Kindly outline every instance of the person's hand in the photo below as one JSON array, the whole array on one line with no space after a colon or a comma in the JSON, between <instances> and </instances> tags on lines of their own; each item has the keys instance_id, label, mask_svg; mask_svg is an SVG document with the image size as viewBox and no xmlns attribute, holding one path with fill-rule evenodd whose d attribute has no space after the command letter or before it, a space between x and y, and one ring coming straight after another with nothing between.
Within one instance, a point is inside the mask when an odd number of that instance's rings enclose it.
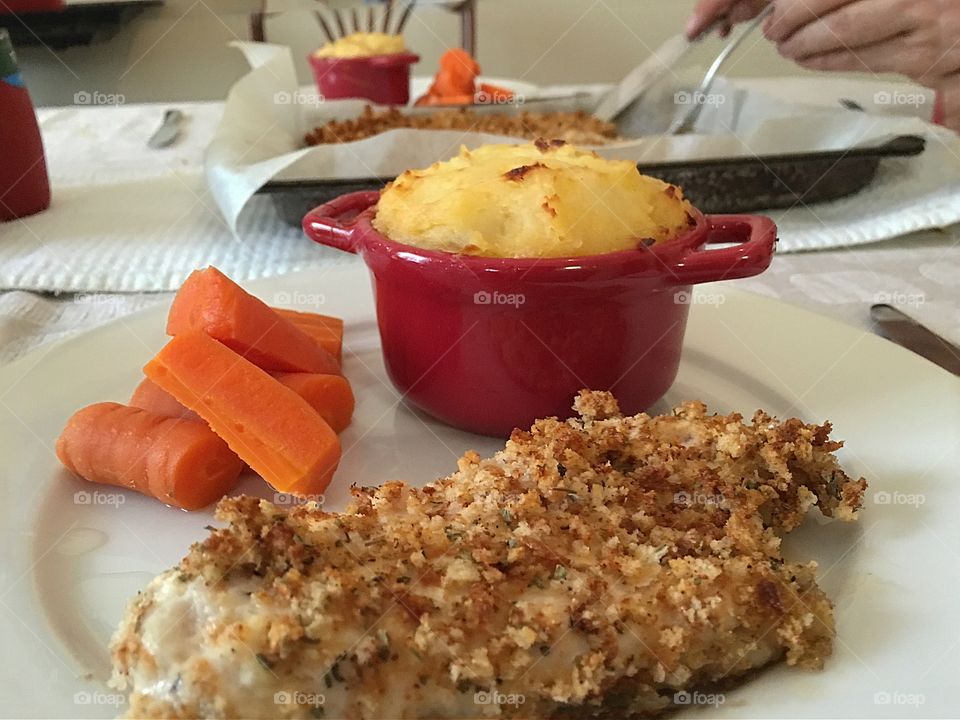
<instances>
[{"instance_id":1,"label":"person's hand","mask_svg":"<svg viewBox=\"0 0 960 720\"><path fill-rule=\"evenodd\" d=\"M942 79L935 87L941 106L942 116L941 120L942 124L960 134L960 74L955 74Z\"/></svg>"},{"instance_id":2,"label":"person's hand","mask_svg":"<svg viewBox=\"0 0 960 720\"><path fill-rule=\"evenodd\" d=\"M946 125L960 131L960 0L770 0L776 6L763 25L764 35L776 45L781 55L808 69L878 73L889 72L902 74L919 83L936 90L943 96ZM695 38L717 21L741 22L756 16L768 2L764 0L699 0L686 28L688 37Z\"/></svg>"},{"instance_id":3,"label":"person's hand","mask_svg":"<svg viewBox=\"0 0 960 720\"><path fill-rule=\"evenodd\" d=\"M695 39L716 24L719 24L720 36L726 36L733 25L749 20L757 16L767 4L767 0L700 0L693 11L685 29L685 33L690 40Z\"/></svg>"},{"instance_id":4,"label":"person's hand","mask_svg":"<svg viewBox=\"0 0 960 720\"><path fill-rule=\"evenodd\" d=\"M765 36L776 44L780 54L806 68L821 70L899 73L934 88L943 78L960 70L960 4L954 0L776 0L775 10L764 27Z\"/></svg>"}]
</instances>

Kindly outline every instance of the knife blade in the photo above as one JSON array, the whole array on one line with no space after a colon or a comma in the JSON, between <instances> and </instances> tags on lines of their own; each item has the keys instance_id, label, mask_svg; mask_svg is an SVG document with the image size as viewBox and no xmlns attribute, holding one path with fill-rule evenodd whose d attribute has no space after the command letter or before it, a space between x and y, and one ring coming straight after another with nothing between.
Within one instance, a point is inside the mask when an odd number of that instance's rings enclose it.
<instances>
[{"instance_id":1,"label":"knife blade","mask_svg":"<svg viewBox=\"0 0 960 720\"><path fill-rule=\"evenodd\" d=\"M887 304L876 304L871 307L871 317L879 335L921 356L955 375L960 376L960 348L941 337L898 309Z\"/></svg>"},{"instance_id":2,"label":"knife blade","mask_svg":"<svg viewBox=\"0 0 960 720\"><path fill-rule=\"evenodd\" d=\"M172 109L166 111L161 125L148 141L148 147L155 149L159 149L167 147L174 143L179 135L185 115L179 110Z\"/></svg>"},{"instance_id":3,"label":"knife blade","mask_svg":"<svg viewBox=\"0 0 960 720\"><path fill-rule=\"evenodd\" d=\"M696 43L688 41L682 33L670 38L654 51L645 61L635 68L605 95L594 110L593 115L605 121L612 121L642 96L644 92L680 61Z\"/></svg>"}]
</instances>

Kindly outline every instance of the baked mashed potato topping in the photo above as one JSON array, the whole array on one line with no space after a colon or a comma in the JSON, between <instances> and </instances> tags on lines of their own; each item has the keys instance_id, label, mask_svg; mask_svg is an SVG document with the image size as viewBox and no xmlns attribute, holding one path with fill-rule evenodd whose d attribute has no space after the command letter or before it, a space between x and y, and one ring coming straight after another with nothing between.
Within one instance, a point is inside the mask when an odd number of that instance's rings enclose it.
<instances>
[{"instance_id":1,"label":"baked mashed potato topping","mask_svg":"<svg viewBox=\"0 0 960 720\"><path fill-rule=\"evenodd\" d=\"M376 32L357 32L341 38L335 42L326 45L315 52L316 57L341 58L366 57L400 53L406 50L405 42L402 36Z\"/></svg>"},{"instance_id":2,"label":"baked mashed potato topping","mask_svg":"<svg viewBox=\"0 0 960 720\"><path fill-rule=\"evenodd\" d=\"M562 143L542 141L520 145L488 145L472 151L462 147L459 156L422 170L408 170L384 189L373 224L378 231L395 241L424 249L490 257L523 258L572 257L609 253L669 241L693 224L692 207L679 188L640 174L634 162L609 160Z\"/></svg>"}]
</instances>

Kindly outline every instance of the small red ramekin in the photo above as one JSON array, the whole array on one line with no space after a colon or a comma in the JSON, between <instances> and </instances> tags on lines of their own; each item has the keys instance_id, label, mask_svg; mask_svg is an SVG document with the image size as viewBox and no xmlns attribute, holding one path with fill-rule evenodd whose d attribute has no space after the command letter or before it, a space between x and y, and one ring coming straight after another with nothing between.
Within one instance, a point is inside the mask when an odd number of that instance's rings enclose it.
<instances>
[{"instance_id":1,"label":"small red ramekin","mask_svg":"<svg viewBox=\"0 0 960 720\"><path fill-rule=\"evenodd\" d=\"M693 227L669 243L606 254L569 258L513 259L467 256L425 250L392 241L372 227L379 191L347 194L309 212L303 220L303 229L313 241L362 256L371 271L385 364L391 380L409 403L453 426L476 433L505 437L515 428L528 428L535 419L549 416L570 417L573 398L583 388L612 391L627 414L646 410L663 396L677 375L693 284L753 276L768 268L776 243L776 226L768 217L744 215L704 216L695 210ZM736 245L706 251L706 245L732 242Z\"/></svg>"},{"instance_id":2,"label":"small red ramekin","mask_svg":"<svg viewBox=\"0 0 960 720\"><path fill-rule=\"evenodd\" d=\"M353 58L328 58L312 55L308 56L320 94L329 99L362 98L383 105L406 105L410 98L410 86L411 66L421 60L418 55L406 52Z\"/></svg>"}]
</instances>

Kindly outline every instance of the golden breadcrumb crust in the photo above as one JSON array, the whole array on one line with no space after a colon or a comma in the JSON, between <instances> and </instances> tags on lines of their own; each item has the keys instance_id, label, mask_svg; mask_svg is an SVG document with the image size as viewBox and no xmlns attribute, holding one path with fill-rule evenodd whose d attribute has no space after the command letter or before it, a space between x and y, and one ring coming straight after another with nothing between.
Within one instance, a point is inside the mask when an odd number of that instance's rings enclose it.
<instances>
[{"instance_id":1,"label":"golden breadcrumb crust","mask_svg":"<svg viewBox=\"0 0 960 720\"><path fill-rule=\"evenodd\" d=\"M867 484L843 473L833 453L842 443L829 440L830 426L778 421L758 411L748 424L738 415L709 415L702 403L686 403L667 415L622 417L609 393L583 391L575 402L580 419L537 421L530 431L515 431L503 451L488 460L468 451L455 474L418 489L396 481L374 488L353 488L353 504L342 514L325 513L312 504L285 510L250 496L224 499L217 514L228 526L214 531L175 568L159 577L133 602L114 640L115 684L131 689L130 717L298 717L395 718L434 717L647 717L669 707L679 690L713 687L778 659L806 668L819 668L830 653L834 631L831 603L815 584L815 562L787 563L780 553L781 535L795 528L814 505L826 516L854 520ZM187 640L161 610L182 601L191 635Z\"/></svg>"}]
</instances>

